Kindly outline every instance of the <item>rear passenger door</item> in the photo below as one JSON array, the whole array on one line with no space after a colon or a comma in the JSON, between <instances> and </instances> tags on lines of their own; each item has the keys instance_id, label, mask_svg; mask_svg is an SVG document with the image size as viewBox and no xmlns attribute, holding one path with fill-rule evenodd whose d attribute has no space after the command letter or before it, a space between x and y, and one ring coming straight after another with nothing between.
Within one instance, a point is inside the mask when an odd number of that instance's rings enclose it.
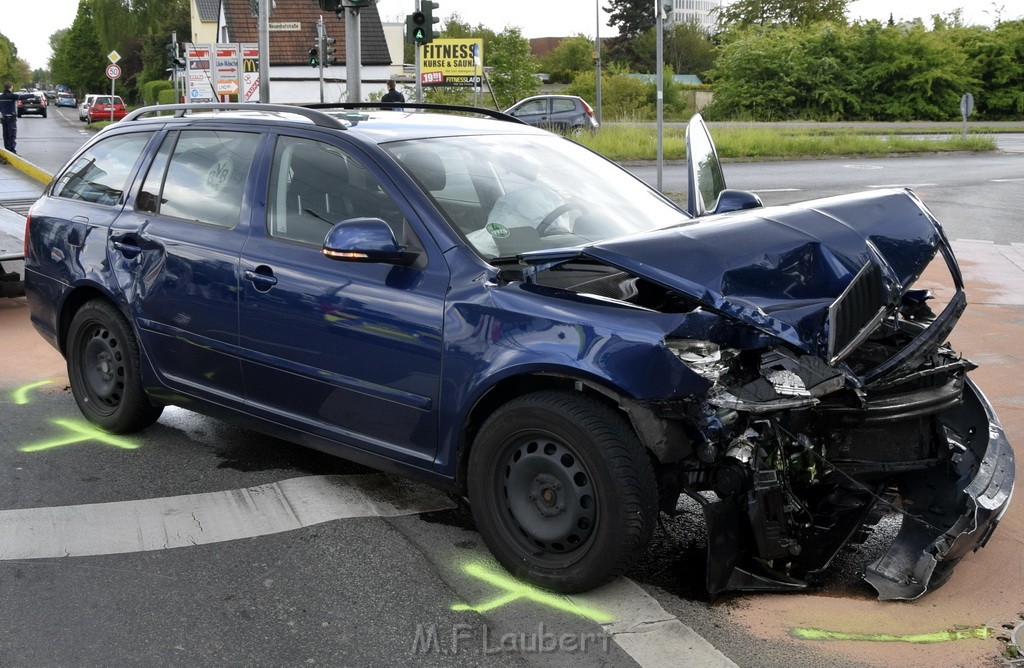
<instances>
[{"instance_id":1,"label":"rear passenger door","mask_svg":"<svg viewBox=\"0 0 1024 668\"><path fill-rule=\"evenodd\" d=\"M435 454L437 433L437 397L440 379L442 314L448 279L446 263L418 225L411 208L378 165L359 150L334 138L282 135L277 140L267 179L266 220L254 227L240 257L242 274L240 332L246 392L253 411L274 421L404 462L429 466ZM355 217L379 217L391 226L399 243L420 251L420 260L413 266L344 262L327 258L321 253L325 235L335 223Z\"/></svg>"},{"instance_id":2,"label":"rear passenger door","mask_svg":"<svg viewBox=\"0 0 1024 668\"><path fill-rule=\"evenodd\" d=\"M238 257L248 229L249 202L246 196L254 156L263 137L259 133L214 129L189 129L166 134L131 204L111 228L109 253L127 304L133 309L141 342L163 382L177 391L217 402L243 405L244 393L238 356Z\"/></svg>"}]
</instances>

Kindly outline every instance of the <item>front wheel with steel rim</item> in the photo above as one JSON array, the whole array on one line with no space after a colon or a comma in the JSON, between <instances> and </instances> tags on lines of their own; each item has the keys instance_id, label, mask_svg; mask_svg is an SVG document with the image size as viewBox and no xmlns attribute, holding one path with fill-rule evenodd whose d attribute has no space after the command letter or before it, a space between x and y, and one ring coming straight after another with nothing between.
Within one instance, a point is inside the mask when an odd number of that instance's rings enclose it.
<instances>
[{"instance_id":1,"label":"front wheel with steel rim","mask_svg":"<svg viewBox=\"0 0 1024 668\"><path fill-rule=\"evenodd\" d=\"M565 593L589 590L626 571L646 547L656 521L657 489L651 462L628 422L616 411L584 395L558 391L546 391L520 397L499 408L483 425L470 452L468 475L469 498L479 532L498 561L514 575L539 586Z\"/></svg>"},{"instance_id":2,"label":"front wheel with steel rim","mask_svg":"<svg viewBox=\"0 0 1024 668\"><path fill-rule=\"evenodd\" d=\"M140 430L153 424L162 412L162 407L153 405L142 388L139 365L140 355L138 344L127 320L113 305L101 301L93 301L82 306L72 319L68 333L66 356L71 389L81 411L88 420L107 431L115 433L127 433Z\"/></svg>"}]
</instances>

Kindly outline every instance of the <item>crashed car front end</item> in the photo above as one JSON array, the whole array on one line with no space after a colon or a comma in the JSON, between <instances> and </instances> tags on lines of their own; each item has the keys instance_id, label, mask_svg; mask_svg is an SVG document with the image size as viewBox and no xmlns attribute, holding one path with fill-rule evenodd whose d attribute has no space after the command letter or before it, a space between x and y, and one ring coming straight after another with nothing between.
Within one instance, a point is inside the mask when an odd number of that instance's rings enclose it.
<instances>
[{"instance_id":1,"label":"crashed car front end","mask_svg":"<svg viewBox=\"0 0 1024 668\"><path fill-rule=\"evenodd\" d=\"M570 258L542 252L527 260L553 274L568 270L570 261L598 264L610 272L604 280L582 282L575 291L683 317L664 343L676 358L709 383L704 393L622 403L642 439L657 456L662 511L673 513L682 493L703 505L709 536L707 590L802 590L808 577L825 568L843 546L863 540L883 514L898 513L902 526L886 552L863 575L883 599L915 599L943 582L963 555L984 546L1010 501L1014 477L1014 454L988 401L966 375L975 366L952 349L947 340L967 302L959 269L938 223L912 192L893 190L708 218L695 224L585 247ZM932 312L932 295L922 287L938 269L945 273L944 307Z\"/></svg>"}]
</instances>

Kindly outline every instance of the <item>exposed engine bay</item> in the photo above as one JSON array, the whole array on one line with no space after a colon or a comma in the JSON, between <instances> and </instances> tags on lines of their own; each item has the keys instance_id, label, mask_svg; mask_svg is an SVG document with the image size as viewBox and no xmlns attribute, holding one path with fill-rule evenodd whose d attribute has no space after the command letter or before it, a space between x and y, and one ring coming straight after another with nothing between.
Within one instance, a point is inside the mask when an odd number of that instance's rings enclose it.
<instances>
[{"instance_id":1,"label":"exposed engine bay","mask_svg":"<svg viewBox=\"0 0 1024 668\"><path fill-rule=\"evenodd\" d=\"M796 590L806 588L805 578L827 567L841 547L863 541L882 516L895 513L902 517L901 530L885 554L867 567L864 577L883 599L912 599L941 584L965 553L983 546L1007 504L1013 481L1013 455L994 415L966 374L975 366L952 350L946 339L966 304L955 261L933 248L932 259L945 260L953 279L945 308L934 314L928 290L887 285L878 264L866 263L822 312L820 331L802 338L808 344L803 351L771 335L779 327L756 314L742 321L708 305L709 300L677 291L631 272L596 262L573 261L545 266L533 278L540 285L660 313L685 313L684 324L664 341L673 354L707 382L707 392L622 405L659 460L657 471L662 512L673 514L683 493L703 506L708 532L707 590L713 595L728 590Z\"/></svg>"}]
</instances>

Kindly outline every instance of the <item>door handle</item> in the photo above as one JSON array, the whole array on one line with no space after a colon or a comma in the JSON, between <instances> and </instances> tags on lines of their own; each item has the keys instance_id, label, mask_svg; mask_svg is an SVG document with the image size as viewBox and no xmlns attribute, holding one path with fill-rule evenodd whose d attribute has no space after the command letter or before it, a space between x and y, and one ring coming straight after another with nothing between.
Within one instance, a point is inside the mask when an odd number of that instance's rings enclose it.
<instances>
[{"instance_id":1,"label":"door handle","mask_svg":"<svg viewBox=\"0 0 1024 668\"><path fill-rule=\"evenodd\" d=\"M272 274L272 270L268 267L262 266L254 270L243 270L243 277L253 283L256 290L262 292L266 292L276 284L279 280Z\"/></svg>"},{"instance_id":2,"label":"door handle","mask_svg":"<svg viewBox=\"0 0 1024 668\"><path fill-rule=\"evenodd\" d=\"M114 248L127 259L133 259L141 253L142 249L137 240L133 235L129 234L120 235L111 238L111 242Z\"/></svg>"}]
</instances>

